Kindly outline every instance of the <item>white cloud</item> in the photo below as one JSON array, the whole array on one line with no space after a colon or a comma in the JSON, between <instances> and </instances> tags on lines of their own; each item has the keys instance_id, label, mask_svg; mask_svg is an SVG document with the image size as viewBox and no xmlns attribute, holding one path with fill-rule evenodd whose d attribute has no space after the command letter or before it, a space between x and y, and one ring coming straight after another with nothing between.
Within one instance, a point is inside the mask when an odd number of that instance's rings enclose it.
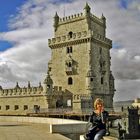
<instances>
[{"instance_id":1,"label":"white cloud","mask_svg":"<svg viewBox=\"0 0 140 140\"><path fill-rule=\"evenodd\" d=\"M9 41L14 43L14 47L0 54L0 71L4 73L0 75L0 84L6 83L3 81L17 81L17 80L21 82L29 80L33 82L38 81L42 81L45 74L47 70L47 63L50 58L50 49L48 48L47 39L53 37L53 17L56 11L62 17L65 15L69 15L82 12L85 5L86 1L90 3L92 13L100 17L103 13L107 20L107 37L113 39L113 44L117 44L118 47L111 50L111 56L112 58L111 63L111 67L116 79L116 90L115 100L121 99L121 95L123 95L123 99L130 97L132 99L137 96L139 91L140 67L140 46L139 48L140 40L139 38L140 34L139 26L140 28L140 16L139 18L140 10L140 4L139 0L136 0L128 4L128 9L121 9L120 4L118 0L87 0L74 0L69 3L64 4L54 0L30 0L18 9L19 14L15 17L12 17L9 24L11 31L3 33L0 33L0 39Z\"/></svg>"}]
</instances>

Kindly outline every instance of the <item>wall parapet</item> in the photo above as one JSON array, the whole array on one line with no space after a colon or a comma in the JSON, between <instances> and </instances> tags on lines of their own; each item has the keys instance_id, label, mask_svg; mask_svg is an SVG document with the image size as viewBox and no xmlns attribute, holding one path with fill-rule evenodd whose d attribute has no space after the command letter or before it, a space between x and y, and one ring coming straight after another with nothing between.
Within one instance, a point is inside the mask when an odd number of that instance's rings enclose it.
<instances>
[{"instance_id":1,"label":"wall parapet","mask_svg":"<svg viewBox=\"0 0 140 140\"><path fill-rule=\"evenodd\" d=\"M59 18L59 24L63 24L64 23L73 21L78 20L82 18L84 18L84 17L83 13L79 13L77 14L73 14L75 15L68 16L61 18Z\"/></svg>"},{"instance_id":2,"label":"wall parapet","mask_svg":"<svg viewBox=\"0 0 140 140\"><path fill-rule=\"evenodd\" d=\"M24 96L31 96L36 95L34 96L39 95L43 93L43 87L32 87L28 88L22 87L24 88L20 88L6 89L2 89L0 92L0 97L9 97Z\"/></svg>"},{"instance_id":3,"label":"wall parapet","mask_svg":"<svg viewBox=\"0 0 140 140\"><path fill-rule=\"evenodd\" d=\"M101 24L104 24L104 21L96 16L92 14L90 14L90 17L95 21L96 21Z\"/></svg>"},{"instance_id":4,"label":"wall parapet","mask_svg":"<svg viewBox=\"0 0 140 140\"><path fill-rule=\"evenodd\" d=\"M83 13L79 13L77 14L72 15L68 16L67 16L60 18L59 19L58 23L59 21L59 25L62 24L68 23L69 22L73 22L78 20L82 20L88 18L89 18L95 21L96 22L101 23L99 24L104 24L104 22L102 18L98 18L98 17L90 13L90 17L86 17Z\"/></svg>"}]
</instances>

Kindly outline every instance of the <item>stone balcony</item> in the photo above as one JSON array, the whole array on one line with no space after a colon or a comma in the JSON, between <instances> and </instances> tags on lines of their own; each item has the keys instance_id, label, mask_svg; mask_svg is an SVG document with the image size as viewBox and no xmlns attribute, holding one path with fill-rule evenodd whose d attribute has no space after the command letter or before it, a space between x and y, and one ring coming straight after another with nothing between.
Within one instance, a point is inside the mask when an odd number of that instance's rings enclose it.
<instances>
[{"instance_id":1,"label":"stone balcony","mask_svg":"<svg viewBox=\"0 0 140 140\"><path fill-rule=\"evenodd\" d=\"M106 44L107 45L111 47L112 47L112 41L109 39L100 34L97 34L92 31L80 31L82 32L72 33L72 37L69 36L71 35L67 35L56 37L57 38L48 39L48 43L50 48L56 48L63 45L65 46L71 44L80 43L85 41L87 42L91 40Z\"/></svg>"}]
</instances>

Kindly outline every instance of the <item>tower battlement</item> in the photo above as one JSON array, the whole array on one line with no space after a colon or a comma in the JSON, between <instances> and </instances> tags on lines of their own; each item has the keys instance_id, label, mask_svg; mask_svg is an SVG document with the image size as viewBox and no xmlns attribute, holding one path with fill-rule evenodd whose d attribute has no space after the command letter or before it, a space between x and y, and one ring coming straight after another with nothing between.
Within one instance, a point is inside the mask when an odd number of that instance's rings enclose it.
<instances>
[{"instance_id":1,"label":"tower battlement","mask_svg":"<svg viewBox=\"0 0 140 140\"><path fill-rule=\"evenodd\" d=\"M61 18L59 18L59 24L62 24L66 22L71 22L84 18L84 17L83 13L80 13L76 14L68 16Z\"/></svg>"},{"instance_id":2,"label":"tower battlement","mask_svg":"<svg viewBox=\"0 0 140 140\"><path fill-rule=\"evenodd\" d=\"M65 24L71 22L77 22L75 21L86 19L87 17L88 16L84 15L84 13L77 13L79 14L69 15L71 16L67 16L60 18L58 15L59 19L58 17L59 21L58 19L58 25ZM100 24L104 24L105 22L104 23L105 16L103 19L103 16L100 18L90 13L90 16L88 17L89 19L99 23Z\"/></svg>"}]
</instances>

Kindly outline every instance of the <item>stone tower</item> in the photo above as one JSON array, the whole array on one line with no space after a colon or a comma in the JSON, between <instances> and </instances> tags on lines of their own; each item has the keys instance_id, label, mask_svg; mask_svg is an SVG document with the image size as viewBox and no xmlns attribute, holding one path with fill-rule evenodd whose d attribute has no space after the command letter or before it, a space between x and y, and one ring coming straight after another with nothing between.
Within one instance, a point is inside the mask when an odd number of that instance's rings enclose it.
<instances>
[{"instance_id":1,"label":"stone tower","mask_svg":"<svg viewBox=\"0 0 140 140\"><path fill-rule=\"evenodd\" d=\"M139 119L138 108L128 108L128 121L129 119L128 126L128 130L129 134L134 135L138 135L139 133Z\"/></svg>"},{"instance_id":2,"label":"stone tower","mask_svg":"<svg viewBox=\"0 0 140 140\"><path fill-rule=\"evenodd\" d=\"M139 113L138 115L139 108L137 107L128 107L128 122L127 131L129 132L124 135L125 137L125 139L139 139L140 137L140 132L139 117Z\"/></svg>"},{"instance_id":3,"label":"stone tower","mask_svg":"<svg viewBox=\"0 0 140 140\"><path fill-rule=\"evenodd\" d=\"M53 81L53 86L61 86L65 91L70 93L73 95L71 101L72 99L72 105L73 109L92 108L92 102L98 97L102 98L105 103L105 107L112 109L113 107L113 98L115 89L114 88L114 79L112 74L110 70L110 50L112 47L112 41L106 37L106 19L103 15L99 18L92 14L90 10L91 10L90 6L86 3L83 13L73 15L66 17L60 18L56 12L54 19L54 38L47 40L52 53L51 58L48 65L50 76Z\"/></svg>"}]
</instances>

